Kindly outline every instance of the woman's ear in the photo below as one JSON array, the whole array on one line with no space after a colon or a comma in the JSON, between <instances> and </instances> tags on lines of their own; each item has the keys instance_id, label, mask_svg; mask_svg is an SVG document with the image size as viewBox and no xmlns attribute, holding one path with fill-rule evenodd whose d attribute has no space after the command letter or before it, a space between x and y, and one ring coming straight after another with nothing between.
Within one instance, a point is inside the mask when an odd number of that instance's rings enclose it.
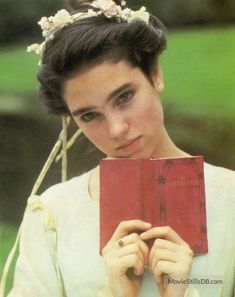
<instances>
[{"instance_id":1,"label":"woman's ear","mask_svg":"<svg viewBox=\"0 0 235 297\"><path fill-rule=\"evenodd\" d=\"M161 93L164 89L164 82L163 75L161 69L159 65L156 65L154 68L153 74L152 77L153 82L156 90Z\"/></svg>"}]
</instances>

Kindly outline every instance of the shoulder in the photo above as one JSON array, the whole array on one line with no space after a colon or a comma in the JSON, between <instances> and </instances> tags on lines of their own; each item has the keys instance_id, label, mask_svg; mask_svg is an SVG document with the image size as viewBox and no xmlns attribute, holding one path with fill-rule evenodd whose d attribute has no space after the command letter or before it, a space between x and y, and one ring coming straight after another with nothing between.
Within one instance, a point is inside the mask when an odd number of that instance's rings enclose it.
<instances>
[{"instance_id":1,"label":"shoulder","mask_svg":"<svg viewBox=\"0 0 235 297\"><path fill-rule=\"evenodd\" d=\"M220 184L221 185L227 185L231 186L235 184L234 182L235 178L235 171L222 167L216 166L206 163L204 165L205 177L206 181L211 182L216 182Z\"/></svg>"},{"instance_id":2,"label":"shoulder","mask_svg":"<svg viewBox=\"0 0 235 297\"><path fill-rule=\"evenodd\" d=\"M50 187L45 191L42 194L38 195L38 197L44 206L54 211L62 210L70 205L74 205L75 204L80 203L86 199L89 194L88 189L89 178L91 173L91 170L81 175L74 177L67 181L56 184Z\"/></svg>"},{"instance_id":3,"label":"shoulder","mask_svg":"<svg viewBox=\"0 0 235 297\"><path fill-rule=\"evenodd\" d=\"M229 208L234 209L235 207L235 171L231 170L221 167L215 166L205 163L204 169L205 175L205 186L206 194L207 198L212 202L210 203L216 204L219 206L225 206Z\"/></svg>"},{"instance_id":4,"label":"shoulder","mask_svg":"<svg viewBox=\"0 0 235 297\"><path fill-rule=\"evenodd\" d=\"M24 221L29 220L37 220L41 221L46 222L47 227L56 225L59 226L71 216L76 215L74 216L81 215L82 209L89 206L89 195L88 186L91 170L81 175L73 178L68 181L56 184L52 186L45 191L40 195L33 195L28 198L27 206L26 211L24 217Z\"/></svg>"},{"instance_id":5,"label":"shoulder","mask_svg":"<svg viewBox=\"0 0 235 297\"><path fill-rule=\"evenodd\" d=\"M81 191L85 190L88 182L88 177L90 173L91 172L87 172L79 176L74 177L64 182L59 183L54 185L50 187L40 195L42 199L51 199L50 197L56 196L57 197L64 197L65 195L68 196L68 195L76 193L80 188L80 192Z\"/></svg>"}]
</instances>

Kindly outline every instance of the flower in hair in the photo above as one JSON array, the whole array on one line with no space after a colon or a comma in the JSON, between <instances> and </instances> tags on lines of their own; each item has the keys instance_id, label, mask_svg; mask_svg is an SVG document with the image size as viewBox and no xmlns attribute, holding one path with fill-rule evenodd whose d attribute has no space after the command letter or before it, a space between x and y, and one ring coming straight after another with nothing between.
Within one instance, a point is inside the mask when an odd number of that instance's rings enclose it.
<instances>
[{"instance_id":1,"label":"flower in hair","mask_svg":"<svg viewBox=\"0 0 235 297\"><path fill-rule=\"evenodd\" d=\"M71 16L67 10L63 9L57 12L57 13L52 19L54 26L59 26L71 23L72 21Z\"/></svg>"},{"instance_id":2,"label":"flower in hair","mask_svg":"<svg viewBox=\"0 0 235 297\"><path fill-rule=\"evenodd\" d=\"M149 22L149 18L150 16L148 12L147 12L145 7L141 7L138 11L131 11L129 18L127 20L129 23L135 20L135 19L139 19L147 23Z\"/></svg>"},{"instance_id":3,"label":"flower in hair","mask_svg":"<svg viewBox=\"0 0 235 297\"><path fill-rule=\"evenodd\" d=\"M91 5L92 7L100 9L101 12L108 18L110 18L114 16L118 15L119 11L120 12L119 8L120 8L114 1L110 0L96 0L91 3Z\"/></svg>"},{"instance_id":4,"label":"flower in hair","mask_svg":"<svg viewBox=\"0 0 235 297\"><path fill-rule=\"evenodd\" d=\"M40 45L36 43L28 46L27 51L30 52L35 51L37 55L42 55L47 41L53 39L55 33L61 30L65 27L79 20L91 17L95 17L103 14L105 17L110 18L115 17L119 20L121 19L129 23L130 23L138 19L148 23L150 14L147 12L145 7L141 7L138 11L134 11L128 8L122 8L125 4L124 0L121 1L121 6L116 4L113 0L95 0L89 5L96 9L90 9L86 12L79 12L71 15L67 10L63 9L59 10L54 16L46 17L42 17L38 23L42 30L42 34L45 39Z\"/></svg>"},{"instance_id":5,"label":"flower in hair","mask_svg":"<svg viewBox=\"0 0 235 297\"><path fill-rule=\"evenodd\" d=\"M50 28L50 24L47 17L42 17L40 21L38 23L43 31L49 30Z\"/></svg>"},{"instance_id":6,"label":"flower in hair","mask_svg":"<svg viewBox=\"0 0 235 297\"><path fill-rule=\"evenodd\" d=\"M44 46L45 42L41 43L42 44L35 43L27 47L27 52L30 52L35 51L36 54L39 55L42 53Z\"/></svg>"},{"instance_id":7,"label":"flower in hair","mask_svg":"<svg viewBox=\"0 0 235 297\"><path fill-rule=\"evenodd\" d=\"M55 14L56 15L48 18L46 17L42 17L40 21L37 23L41 26L42 32L43 37L51 39L54 37L52 33L57 30L66 26L72 23L73 21L72 17L69 12L64 9L60 10Z\"/></svg>"}]
</instances>

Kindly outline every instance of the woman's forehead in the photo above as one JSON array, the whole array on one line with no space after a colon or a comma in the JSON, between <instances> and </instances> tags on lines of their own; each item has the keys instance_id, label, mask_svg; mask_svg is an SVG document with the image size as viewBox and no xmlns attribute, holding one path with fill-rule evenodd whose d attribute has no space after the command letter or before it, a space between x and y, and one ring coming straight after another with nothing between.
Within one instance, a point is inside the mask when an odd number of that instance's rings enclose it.
<instances>
[{"instance_id":1,"label":"woman's forehead","mask_svg":"<svg viewBox=\"0 0 235 297\"><path fill-rule=\"evenodd\" d=\"M91 95L93 96L98 93L107 96L116 89L139 78L139 76L143 76L139 68L130 66L127 62L121 61L116 63L108 61L95 66L87 71L80 73L76 75L72 78L67 81L64 86L64 95L66 102L69 98L85 96L88 97Z\"/></svg>"}]
</instances>

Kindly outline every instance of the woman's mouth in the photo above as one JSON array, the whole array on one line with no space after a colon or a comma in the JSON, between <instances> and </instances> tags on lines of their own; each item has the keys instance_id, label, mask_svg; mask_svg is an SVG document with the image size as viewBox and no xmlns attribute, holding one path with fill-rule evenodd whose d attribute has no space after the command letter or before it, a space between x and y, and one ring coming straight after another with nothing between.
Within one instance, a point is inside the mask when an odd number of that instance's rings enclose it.
<instances>
[{"instance_id":1,"label":"woman's mouth","mask_svg":"<svg viewBox=\"0 0 235 297\"><path fill-rule=\"evenodd\" d=\"M122 152L126 151L127 152L131 151L137 148L140 142L141 136L137 136L139 137L133 138L125 142L120 146L119 146L115 149L118 151L122 151Z\"/></svg>"}]
</instances>

